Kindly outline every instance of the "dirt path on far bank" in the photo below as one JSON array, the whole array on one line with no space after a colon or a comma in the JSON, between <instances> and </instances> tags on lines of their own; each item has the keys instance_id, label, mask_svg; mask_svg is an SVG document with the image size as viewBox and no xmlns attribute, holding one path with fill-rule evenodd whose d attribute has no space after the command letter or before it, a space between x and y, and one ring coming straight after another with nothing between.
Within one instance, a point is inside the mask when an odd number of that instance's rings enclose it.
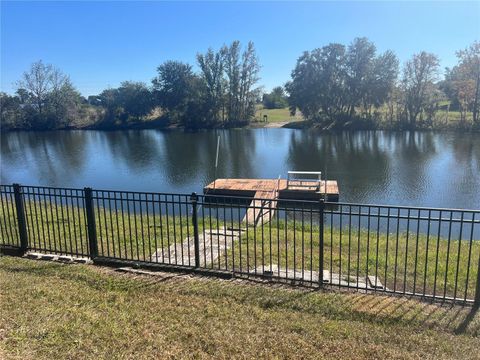
<instances>
[{"instance_id":1,"label":"dirt path on far bank","mask_svg":"<svg viewBox=\"0 0 480 360\"><path fill-rule=\"evenodd\" d=\"M265 124L264 128L280 128L288 124L297 121L281 121L279 122L273 122Z\"/></svg>"}]
</instances>

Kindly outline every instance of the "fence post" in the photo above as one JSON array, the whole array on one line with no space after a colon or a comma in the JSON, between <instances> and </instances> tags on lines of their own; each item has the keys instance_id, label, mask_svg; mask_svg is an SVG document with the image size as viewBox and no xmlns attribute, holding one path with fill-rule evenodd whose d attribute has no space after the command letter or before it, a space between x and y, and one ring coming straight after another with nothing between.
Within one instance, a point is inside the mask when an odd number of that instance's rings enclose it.
<instances>
[{"instance_id":1,"label":"fence post","mask_svg":"<svg viewBox=\"0 0 480 360\"><path fill-rule=\"evenodd\" d=\"M17 222L19 231L20 245L20 250L23 255L28 249L28 235L26 221L23 198L20 184L13 184L14 194L14 198L17 215Z\"/></svg>"},{"instance_id":2,"label":"fence post","mask_svg":"<svg viewBox=\"0 0 480 360\"><path fill-rule=\"evenodd\" d=\"M194 249L195 263L195 267L198 268L200 267L200 262L199 241L198 225L197 212L197 206L198 198L197 194L193 191L190 198L192 206L192 222L194 230Z\"/></svg>"},{"instance_id":3,"label":"fence post","mask_svg":"<svg viewBox=\"0 0 480 360\"><path fill-rule=\"evenodd\" d=\"M91 188L87 187L84 190L84 197L86 213L87 221L88 238L89 246L89 253L92 260L98 256L98 249L96 229L94 210L93 201L93 192Z\"/></svg>"},{"instance_id":4,"label":"fence post","mask_svg":"<svg viewBox=\"0 0 480 360\"><path fill-rule=\"evenodd\" d=\"M324 218L325 200L320 198L319 209L319 263L319 278L320 286L323 286L324 280L323 276L324 262Z\"/></svg>"},{"instance_id":5,"label":"fence post","mask_svg":"<svg viewBox=\"0 0 480 360\"><path fill-rule=\"evenodd\" d=\"M480 308L480 257L479 255L478 266L477 279L475 295L474 306L476 309ZM473 224L472 225L473 227Z\"/></svg>"}]
</instances>

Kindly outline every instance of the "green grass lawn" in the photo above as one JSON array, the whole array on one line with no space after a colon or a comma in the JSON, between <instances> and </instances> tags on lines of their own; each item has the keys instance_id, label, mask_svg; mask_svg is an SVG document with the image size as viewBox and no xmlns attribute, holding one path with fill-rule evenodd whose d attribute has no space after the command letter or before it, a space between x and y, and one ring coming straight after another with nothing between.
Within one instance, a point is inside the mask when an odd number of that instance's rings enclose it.
<instances>
[{"instance_id":1,"label":"green grass lawn","mask_svg":"<svg viewBox=\"0 0 480 360\"><path fill-rule=\"evenodd\" d=\"M474 313L470 307L443 307L407 299L374 295L293 289L235 280L223 280L160 272L156 276L121 274L109 269L86 265L73 265L8 257L0 257L0 359L71 359L232 358L304 358L367 359L378 358L419 359L476 359L480 345L480 313Z\"/></svg>"},{"instance_id":2,"label":"green grass lawn","mask_svg":"<svg viewBox=\"0 0 480 360\"><path fill-rule=\"evenodd\" d=\"M304 118L298 110L296 116L291 116L289 108L277 109L265 109L261 106L256 108L255 117L255 121L259 122L263 122L263 115L267 115L268 119L268 123L283 122L287 122L300 121Z\"/></svg>"},{"instance_id":3,"label":"green grass lawn","mask_svg":"<svg viewBox=\"0 0 480 360\"><path fill-rule=\"evenodd\" d=\"M304 119L300 111L299 110L295 116L291 116L288 108L278 109L264 109L262 105L257 105L255 116L255 122L263 123L263 116L268 115L268 123L287 122L292 122L303 121ZM447 117L447 111L441 107L435 114L432 123L433 128L438 128L438 129L458 126L461 119L461 115L459 111L450 110ZM386 105L378 109L381 115L381 125L384 123L388 125L389 123ZM469 112L466 119L467 125L472 122L473 116L471 112ZM439 104L445 106L445 103Z\"/></svg>"},{"instance_id":4,"label":"green grass lawn","mask_svg":"<svg viewBox=\"0 0 480 360\"><path fill-rule=\"evenodd\" d=\"M344 279L358 276L363 279L368 275L374 275L391 290L453 296L470 299L474 299L480 251L480 240L460 241L453 236L450 242L433 234L429 237L414 232L386 233L349 228L344 225L342 231L326 226L324 230L324 268L335 274L341 274ZM319 251L319 225L288 221L277 218L261 227L256 228L234 221L225 224L216 217L216 210L203 210L199 215L199 233L228 226L246 229L238 239L212 236L213 244L228 246L213 263L208 261L206 267L222 270L251 271L264 266L267 271L270 265L277 265L282 268L294 269L303 273L318 272L320 256ZM150 261L157 250L168 254L169 247L180 242L193 244L193 226L190 215L185 208L181 219L178 209L175 217L164 214L141 213L137 208L137 216L101 207L95 209L99 255L138 261ZM35 201L25 203L30 248L35 249L50 249L60 253L89 253L85 222L78 207L49 205L44 202ZM194 261L182 264L182 257L170 258L165 256L163 262L184 265L194 265ZM0 224L17 223L11 213L7 218L0 216Z\"/></svg>"},{"instance_id":5,"label":"green grass lawn","mask_svg":"<svg viewBox=\"0 0 480 360\"><path fill-rule=\"evenodd\" d=\"M432 294L463 297L466 292L467 298L474 299L480 250L480 241L467 242L453 239L449 242L445 239L419 234L417 241L416 232L400 232L397 239L397 233L385 233L345 227L340 232L337 228L324 227L324 268L335 274L342 274L344 278L360 276L363 280L367 274L378 276L379 280L391 290L411 292L424 292ZM278 264L283 268L295 269L308 274L312 271L318 271L319 263L319 227L315 226L303 225L305 232L297 221L296 227L292 222L275 222L249 231L238 244L234 244L227 256L230 260L234 255L237 260L237 270L241 267L253 269L264 264L268 271L269 264Z\"/></svg>"}]
</instances>

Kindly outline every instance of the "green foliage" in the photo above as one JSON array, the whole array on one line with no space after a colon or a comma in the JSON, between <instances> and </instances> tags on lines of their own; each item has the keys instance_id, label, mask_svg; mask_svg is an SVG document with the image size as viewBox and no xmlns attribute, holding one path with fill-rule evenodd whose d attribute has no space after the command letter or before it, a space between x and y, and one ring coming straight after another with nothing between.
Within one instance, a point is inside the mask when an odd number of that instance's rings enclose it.
<instances>
[{"instance_id":1,"label":"green foliage","mask_svg":"<svg viewBox=\"0 0 480 360\"><path fill-rule=\"evenodd\" d=\"M346 91L344 84L345 82L345 47L340 44L330 44L319 49L316 49L310 52L306 52L297 60L297 64L295 68L292 72L292 81L286 84L286 89L290 96L289 98L292 111L299 107L306 119L311 120L318 119L321 112L330 117L335 115L344 109L347 104L345 95Z\"/></svg>"},{"instance_id":2,"label":"green foliage","mask_svg":"<svg viewBox=\"0 0 480 360\"><path fill-rule=\"evenodd\" d=\"M435 81L438 75L439 60L436 55L424 52L413 55L412 59L407 62L404 67L401 87L404 94L404 103L410 127L415 128L418 115L429 108L431 113L431 108L438 100L438 95L436 94Z\"/></svg>"},{"instance_id":3,"label":"green foliage","mask_svg":"<svg viewBox=\"0 0 480 360\"><path fill-rule=\"evenodd\" d=\"M40 61L33 64L29 70L24 73L21 80L17 83L18 87L17 93L14 97L3 93L1 95L2 109L1 114L1 128L51 129L68 127L78 116L82 102L82 98L70 81L67 75L63 74L60 70L55 68L51 65Z\"/></svg>"},{"instance_id":4,"label":"green foliage","mask_svg":"<svg viewBox=\"0 0 480 360\"><path fill-rule=\"evenodd\" d=\"M451 69L446 69L445 81L442 82L442 88L452 102L454 108L461 112L461 121L465 123L467 112L472 112L474 124L479 122L478 116L480 104L479 98L480 96L480 42L476 41L468 48L457 52L458 64Z\"/></svg>"},{"instance_id":5,"label":"green foliage","mask_svg":"<svg viewBox=\"0 0 480 360\"><path fill-rule=\"evenodd\" d=\"M286 84L286 89L290 96L289 101L292 112L299 108L308 120L320 121L331 127L337 122L344 123L353 118L357 109L361 109L365 115L371 116L372 107L378 107L384 103L392 89L397 76L398 66L398 61L395 55L389 51L376 57L376 47L365 38L356 38L348 48L341 44L333 43L303 54L298 60L295 68L292 73L292 81Z\"/></svg>"},{"instance_id":6,"label":"green foliage","mask_svg":"<svg viewBox=\"0 0 480 360\"><path fill-rule=\"evenodd\" d=\"M190 129L218 126L221 120L222 126L231 126L247 123L254 117L255 109L255 101L258 91L252 87L258 82L259 67L253 43L249 42L245 51L241 54L240 41L235 41L229 46L224 46L217 52L209 48L205 54L197 54L197 61L201 71L198 75L193 73L191 65L175 61L168 61L162 64L157 68L158 76L152 80L156 103L166 111L171 122L180 124Z\"/></svg>"},{"instance_id":7,"label":"green foliage","mask_svg":"<svg viewBox=\"0 0 480 360\"><path fill-rule=\"evenodd\" d=\"M100 95L93 97L89 97L89 104L101 106L106 110L106 112L101 125L110 125L114 124L116 120L120 120L122 123L126 123L131 117L138 121L141 117L150 113L153 107L153 101L151 92L144 83L129 81L121 82L121 87L114 89L108 89L103 91Z\"/></svg>"},{"instance_id":8,"label":"green foliage","mask_svg":"<svg viewBox=\"0 0 480 360\"><path fill-rule=\"evenodd\" d=\"M259 80L258 74L260 68L253 42L249 42L244 52L240 56L240 41L235 41L229 46L224 46L226 76L227 86L229 90L227 94L227 121L234 124L248 123L254 115L255 111L255 101L258 96L258 89L252 88Z\"/></svg>"},{"instance_id":9,"label":"green foliage","mask_svg":"<svg viewBox=\"0 0 480 360\"><path fill-rule=\"evenodd\" d=\"M287 97L283 88L283 87L279 86L274 88L273 88L271 92L263 95L262 100L264 108L269 109L282 109L286 107L288 107L288 102Z\"/></svg>"},{"instance_id":10,"label":"green foliage","mask_svg":"<svg viewBox=\"0 0 480 360\"><path fill-rule=\"evenodd\" d=\"M23 126L23 121L24 121L22 108L21 107L21 98L18 96L11 96L3 92L0 92L0 128L12 128L19 127Z\"/></svg>"},{"instance_id":11,"label":"green foliage","mask_svg":"<svg viewBox=\"0 0 480 360\"><path fill-rule=\"evenodd\" d=\"M308 124L326 129L423 129L442 128L469 130L480 129L480 43L476 41L465 49L457 52L458 64L445 71L445 78L438 82L439 60L436 55L423 52L414 55L403 65L402 76L398 78L399 64L396 56L391 50L377 55L376 46L366 38L355 38L349 46L333 43L304 53L300 56L284 89L279 85L261 99L264 109L281 110L283 120L287 120L282 111L289 105L292 117L299 109ZM260 92L257 86L260 66L254 45L250 41L243 50L238 40L217 50L209 49L204 53L198 53L196 57L199 71L194 73L190 64L170 60L159 65L151 88L140 82L128 81L121 83L120 87L107 89L86 99L81 96L65 74L53 66L39 61L23 74L15 95L0 93L0 129L55 129L75 127L106 128L140 126L142 122L160 120L154 125L179 125L189 129L244 126L255 118L256 104L260 103Z\"/></svg>"},{"instance_id":12,"label":"green foliage","mask_svg":"<svg viewBox=\"0 0 480 360\"><path fill-rule=\"evenodd\" d=\"M158 104L167 111L171 113L183 113L185 110L187 101L191 94L190 93L194 75L190 65L177 61L166 61L157 68L158 76L152 80L154 92Z\"/></svg>"},{"instance_id":13,"label":"green foliage","mask_svg":"<svg viewBox=\"0 0 480 360\"><path fill-rule=\"evenodd\" d=\"M201 71L201 77L204 81L205 85L205 97L204 101L208 109L208 116L211 117L213 123L217 123L225 106L225 93L227 84L224 78L225 56L225 50L223 47L219 52L214 52L213 49L209 48L206 54L197 54L197 61Z\"/></svg>"}]
</instances>

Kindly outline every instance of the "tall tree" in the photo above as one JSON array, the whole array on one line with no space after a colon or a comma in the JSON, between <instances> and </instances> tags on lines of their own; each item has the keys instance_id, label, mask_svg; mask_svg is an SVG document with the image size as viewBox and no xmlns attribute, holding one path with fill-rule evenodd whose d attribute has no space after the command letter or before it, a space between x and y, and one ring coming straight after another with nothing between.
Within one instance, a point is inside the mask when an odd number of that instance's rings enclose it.
<instances>
[{"instance_id":1,"label":"tall tree","mask_svg":"<svg viewBox=\"0 0 480 360\"><path fill-rule=\"evenodd\" d=\"M457 99L461 107L462 111L465 115L467 110L471 110L473 115L473 122L480 125L479 113L480 109L480 42L476 41L467 48L456 53L458 59L458 63L451 71L447 72L446 79L450 80Z\"/></svg>"},{"instance_id":2,"label":"tall tree","mask_svg":"<svg viewBox=\"0 0 480 360\"><path fill-rule=\"evenodd\" d=\"M348 112L350 116L354 115L357 108L363 108L365 115L371 115L371 111L372 107L379 107L386 102L398 76L398 60L393 52L389 51L377 56L375 45L366 38L356 38L348 48L346 56L346 74L347 96L349 99L349 107Z\"/></svg>"},{"instance_id":3,"label":"tall tree","mask_svg":"<svg viewBox=\"0 0 480 360\"><path fill-rule=\"evenodd\" d=\"M240 77L240 101L241 107L240 120L245 121L249 121L252 116L253 118L255 111L255 100L257 96L257 92L254 86L259 80L259 73L260 67L253 42L249 41L245 50L242 56L242 65Z\"/></svg>"},{"instance_id":4,"label":"tall tree","mask_svg":"<svg viewBox=\"0 0 480 360\"><path fill-rule=\"evenodd\" d=\"M241 47L239 41L235 41L229 46L223 46L222 51L225 55L225 70L227 85L227 115L228 121L233 123L249 121L254 115L255 107L254 109L255 100L258 94L258 90L254 87L259 79L258 75L260 68L253 42L249 43L241 56Z\"/></svg>"},{"instance_id":5,"label":"tall tree","mask_svg":"<svg viewBox=\"0 0 480 360\"><path fill-rule=\"evenodd\" d=\"M398 77L399 61L395 54L391 51L386 51L386 52L376 57L373 63L373 70L370 75L368 83L369 85L366 89L364 97L364 109L369 110L371 106L378 107L387 102L395 86Z\"/></svg>"},{"instance_id":6,"label":"tall tree","mask_svg":"<svg viewBox=\"0 0 480 360\"><path fill-rule=\"evenodd\" d=\"M227 96L227 115L228 121L238 120L239 116L240 87L240 41L235 41L229 46L225 45L222 49L225 55L225 69L228 89Z\"/></svg>"},{"instance_id":7,"label":"tall tree","mask_svg":"<svg viewBox=\"0 0 480 360\"><path fill-rule=\"evenodd\" d=\"M29 126L43 128L50 128L69 125L72 120L76 117L81 100L81 96L70 81L69 77L58 69L49 64L44 64L41 60L31 65L31 68L23 74L22 78L17 84L18 88L17 93L21 94L23 106L27 108L26 111L30 114L28 117L30 124Z\"/></svg>"},{"instance_id":8,"label":"tall tree","mask_svg":"<svg viewBox=\"0 0 480 360\"><path fill-rule=\"evenodd\" d=\"M222 111L222 120L224 120L224 113L223 109L224 103L225 82L224 77L224 66L225 50L223 47L219 52L215 52L210 47L205 54L197 54L197 61L201 71L201 76L205 82L207 95L206 100L207 104L206 105L209 109L210 115L215 123L217 123Z\"/></svg>"},{"instance_id":9,"label":"tall tree","mask_svg":"<svg viewBox=\"0 0 480 360\"><path fill-rule=\"evenodd\" d=\"M406 62L403 71L402 86L404 94L404 103L406 112L408 116L409 124L411 128L415 128L418 115L423 111L431 104L435 90L434 83L438 78L439 59L436 55L422 51L421 53L413 55L412 59Z\"/></svg>"},{"instance_id":10,"label":"tall tree","mask_svg":"<svg viewBox=\"0 0 480 360\"><path fill-rule=\"evenodd\" d=\"M40 61L33 63L28 71L24 72L21 80L17 84L19 89L24 89L28 92L31 103L35 105L39 113L42 114L45 104L47 96L52 90L52 79L57 76L52 75L55 71L52 65L48 64L44 64L40 59Z\"/></svg>"},{"instance_id":11,"label":"tall tree","mask_svg":"<svg viewBox=\"0 0 480 360\"><path fill-rule=\"evenodd\" d=\"M349 46L346 55L346 84L348 88L349 106L348 112L350 116L354 115L355 109L361 105L367 105L368 94L373 81L376 49L375 45L366 38L356 38Z\"/></svg>"},{"instance_id":12,"label":"tall tree","mask_svg":"<svg viewBox=\"0 0 480 360\"><path fill-rule=\"evenodd\" d=\"M333 43L310 52L305 52L297 61L296 67L292 72L292 81L286 84L286 89L289 94L289 101L292 113L297 108L301 110L302 114L308 119L313 120L318 119L323 114L327 116L330 122L338 114L345 111L348 106L347 91L345 85L345 74L346 68L345 45Z\"/></svg>"},{"instance_id":13,"label":"tall tree","mask_svg":"<svg viewBox=\"0 0 480 360\"><path fill-rule=\"evenodd\" d=\"M16 127L20 128L24 125L22 122L23 118L21 108L21 98L15 95L13 96L7 94L3 92L0 92L0 129L16 128Z\"/></svg>"}]
</instances>

